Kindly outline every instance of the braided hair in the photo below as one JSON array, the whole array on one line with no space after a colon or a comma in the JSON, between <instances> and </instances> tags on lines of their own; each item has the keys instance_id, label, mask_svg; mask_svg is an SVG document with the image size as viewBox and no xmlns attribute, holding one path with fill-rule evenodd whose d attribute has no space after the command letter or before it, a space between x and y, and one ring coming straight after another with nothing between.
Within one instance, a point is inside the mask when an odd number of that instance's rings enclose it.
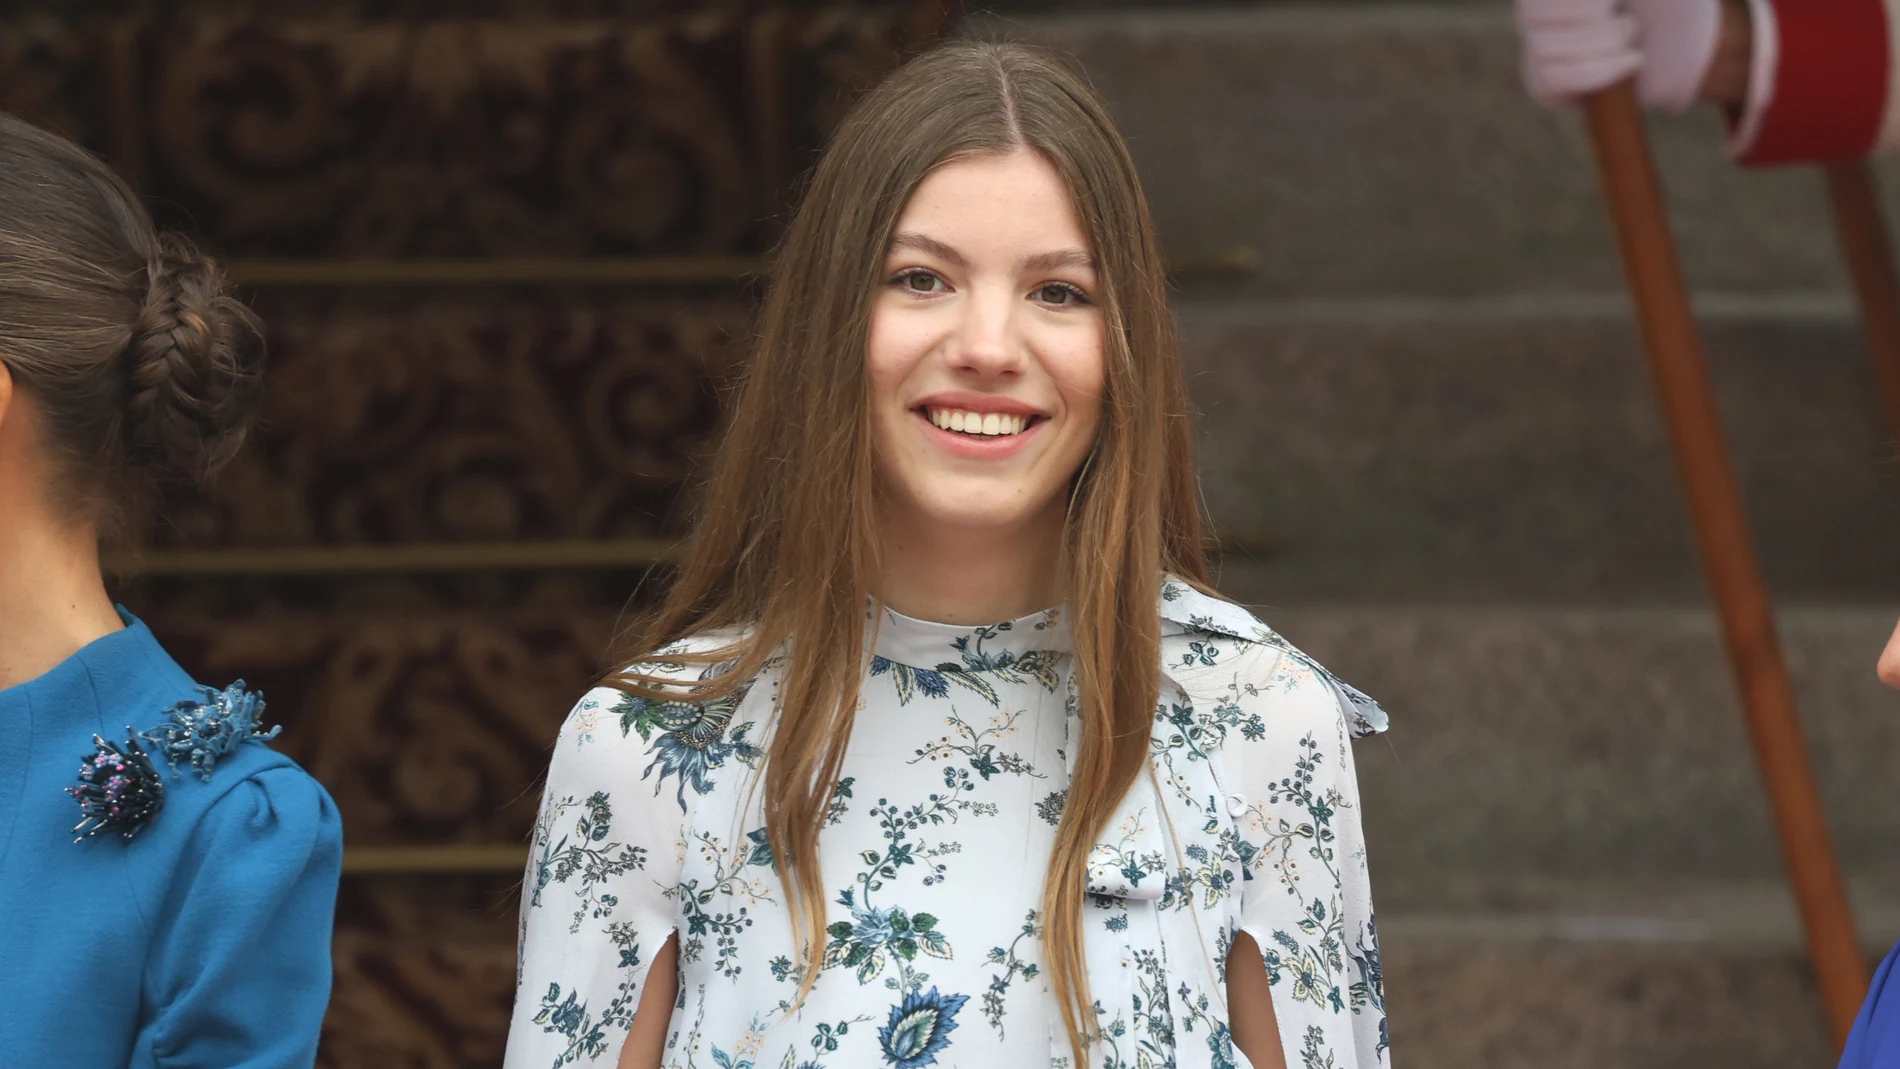
<instances>
[{"instance_id":1,"label":"braided hair","mask_svg":"<svg viewBox=\"0 0 1900 1069\"><path fill-rule=\"evenodd\" d=\"M161 483L202 481L229 460L242 443L260 402L264 345L256 317L232 296L217 264L180 235L159 232L136 195L104 162L65 139L0 112L0 362L34 410L47 463L45 487L52 502L71 517L96 522L107 539L125 535Z\"/></svg>"}]
</instances>

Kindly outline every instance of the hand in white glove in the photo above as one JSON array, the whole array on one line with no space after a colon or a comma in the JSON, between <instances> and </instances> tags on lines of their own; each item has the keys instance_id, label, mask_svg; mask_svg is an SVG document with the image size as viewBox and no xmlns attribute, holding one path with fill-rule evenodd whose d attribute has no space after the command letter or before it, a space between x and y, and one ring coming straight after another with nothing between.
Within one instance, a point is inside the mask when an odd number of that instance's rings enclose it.
<instances>
[{"instance_id":1,"label":"hand in white glove","mask_svg":"<svg viewBox=\"0 0 1900 1069\"><path fill-rule=\"evenodd\" d=\"M1522 47L1522 71L1529 93L1545 104L1571 104L1583 96L1617 83L1639 70L1642 60L1637 41L1637 25L1617 0L1513 0Z\"/></svg>"},{"instance_id":2,"label":"hand in white glove","mask_svg":"<svg viewBox=\"0 0 1900 1069\"><path fill-rule=\"evenodd\" d=\"M1649 107L1681 111L1695 102L1716 51L1721 28L1721 0L1514 0L1521 41L1524 79L1531 96L1546 104L1567 104L1635 74L1641 103Z\"/></svg>"},{"instance_id":3,"label":"hand in white glove","mask_svg":"<svg viewBox=\"0 0 1900 1069\"><path fill-rule=\"evenodd\" d=\"M1627 0L1637 21L1642 61L1637 84L1639 98L1646 107L1682 112L1696 102L1716 52L1722 22L1720 0Z\"/></svg>"}]
</instances>

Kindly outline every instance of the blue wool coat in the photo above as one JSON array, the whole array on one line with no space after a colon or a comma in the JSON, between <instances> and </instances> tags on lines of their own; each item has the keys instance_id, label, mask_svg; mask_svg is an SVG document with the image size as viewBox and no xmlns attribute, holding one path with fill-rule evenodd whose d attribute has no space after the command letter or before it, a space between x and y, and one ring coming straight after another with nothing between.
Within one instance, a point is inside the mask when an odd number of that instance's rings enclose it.
<instances>
[{"instance_id":1,"label":"blue wool coat","mask_svg":"<svg viewBox=\"0 0 1900 1069\"><path fill-rule=\"evenodd\" d=\"M86 646L41 677L0 691L0 1002L0 1061L9 1066L260 1069L311 1066L330 989L330 938L342 847L340 819L328 794L291 760L252 740L216 762L206 783L184 762L175 775L157 753L152 754L166 791L162 808L130 842L112 834L73 842L80 806L66 793L98 735L123 745L127 727L142 731L160 727L174 702L201 700L202 693L141 623L120 611L128 626Z\"/></svg>"}]
</instances>

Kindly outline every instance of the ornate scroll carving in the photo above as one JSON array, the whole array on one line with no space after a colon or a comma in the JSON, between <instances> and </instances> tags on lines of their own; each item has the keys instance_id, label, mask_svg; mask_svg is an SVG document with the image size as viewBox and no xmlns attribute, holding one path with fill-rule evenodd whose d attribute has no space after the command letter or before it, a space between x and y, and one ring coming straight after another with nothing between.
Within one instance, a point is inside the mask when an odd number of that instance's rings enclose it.
<instances>
[{"instance_id":1,"label":"ornate scroll carving","mask_svg":"<svg viewBox=\"0 0 1900 1069\"><path fill-rule=\"evenodd\" d=\"M108 105L102 92L106 80L99 77L105 64L100 38L46 15L10 18L0 36L0 109L66 136L102 148L110 141L105 128Z\"/></svg>"},{"instance_id":2,"label":"ornate scroll carving","mask_svg":"<svg viewBox=\"0 0 1900 1069\"><path fill-rule=\"evenodd\" d=\"M255 18L162 25L145 36L145 128L152 185L228 252L278 256L380 257L752 252L764 248L783 183L817 143L821 130L809 122L786 127L777 107L786 77L819 88L887 66L911 19L903 8L804 13L731 11L634 21L559 21L541 18L269 22Z\"/></svg>"},{"instance_id":3,"label":"ornate scroll carving","mask_svg":"<svg viewBox=\"0 0 1900 1069\"><path fill-rule=\"evenodd\" d=\"M678 302L467 294L408 302L389 296L282 296L260 302L273 344L263 429L210 490L181 492L166 503L159 542L192 546L629 537L668 533L675 496L717 423L717 383L732 364L749 313L734 300Z\"/></svg>"},{"instance_id":4,"label":"ornate scroll carving","mask_svg":"<svg viewBox=\"0 0 1900 1069\"><path fill-rule=\"evenodd\" d=\"M519 877L408 877L345 883L338 905L338 924L334 944L334 986L316 1064L327 1069L355 1069L372 1066L404 1066L413 1069L455 1069L500 1065L513 998L515 974L515 896Z\"/></svg>"},{"instance_id":5,"label":"ornate scroll carving","mask_svg":"<svg viewBox=\"0 0 1900 1069\"><path fill-rule=\"evenodd\" d=\"M353 845L438 842L505 843L525 841L550 748L566 713L596 677L611 631L636 581L623 573L580 573L541 577L452 576L433 579L189 580L141 582L125 598L191 674L220 685L241 676L264 693L272 720L286 727L277 745L323 782L338 804Z\"/></svg>"},{"instance_id":6,"label":"ornate scroll carving","mask_svg":"<svg viewBox=\"0 0 1900 1069\"><path fill-rule=\"evenodd\" d=\"M292 6L180 4L153 18L131 4L116 18L67 21L48 16L21 18L0 35L0 108L26 114L107 153L155 198L163 222L195 232L227 255L367 258L757 253L769 245L789 180L805 166L850 97L890 67L902 49L935 31L948 6L939 0L856 7L731 3L712 8L660 3L595 3L596 17L553 19L527 3L453 7L450 17L366 18L347 4L306 2Z\"/></svg>"}]
</instances>

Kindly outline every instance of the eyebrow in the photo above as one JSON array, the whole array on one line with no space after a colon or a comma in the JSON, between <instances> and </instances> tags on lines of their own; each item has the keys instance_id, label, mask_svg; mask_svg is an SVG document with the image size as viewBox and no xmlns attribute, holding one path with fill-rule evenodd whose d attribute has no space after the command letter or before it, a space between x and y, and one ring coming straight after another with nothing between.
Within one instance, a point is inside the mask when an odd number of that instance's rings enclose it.
<instances>
[{"instance_id":1,"label":"eyebrow","mask_svg":"<svg viewBox=\"0 0 1900 1069\"><path fill-rule=\"evenodd\" d=\"M1023 270L1037 273L1072 268L1092 271L1094 267L1093 258L1086 252L1079 249L1063 249L1033 255L1024 260Z\"/></svg>"},{"instance_id":2,"label":"eyebrow","mask_svg":"<svg viewBox=\"0 0 1900 1069\"><path fill-rule=\"evenodd\" d=\"M1031 272L1051 271L1066 268L1094 270L1094 260L1085 250L1070 248L1037 253L1024 259L1020 270ZM968 261L957 249L943 242L923 234L912 232L900 232L892 238L891 249L906 248L939 258L960 267L968 267Z\"/></svg>"}]
</instances>

